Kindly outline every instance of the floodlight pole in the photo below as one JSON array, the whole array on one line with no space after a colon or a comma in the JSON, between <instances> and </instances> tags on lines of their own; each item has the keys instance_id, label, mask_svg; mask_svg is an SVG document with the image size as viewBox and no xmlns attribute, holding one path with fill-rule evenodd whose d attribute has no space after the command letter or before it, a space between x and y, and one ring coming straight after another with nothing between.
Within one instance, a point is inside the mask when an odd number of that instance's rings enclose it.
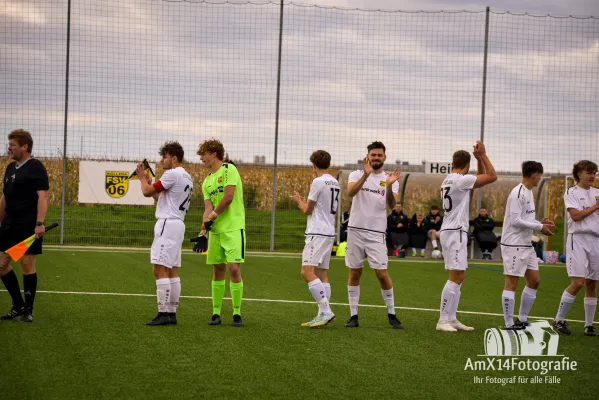
<instances>
[{"instance_id":1,"label":"floodlight pole","mask_svg":"<svg viewBox=\"0 0 599 400\"><path fill-rule=\"evenodd\" d=\"M275 225L277 191L277 185L276 181L277 175L278 149L279 116L280 106L280 93L281 71L282 44L283 34L283 24L284 2L281 0L280 3L279 39L278 58L277 83L276 96L275 134L274 149L273 175L272 178L272 196L271 219L270 251L274 251Z\"/></svg>"},{"instance_id":2,"label":"floodlight pole","mask_svg":"<svg viewBox=\"0 0 599 400\"><path fill-rule=\"evenodd\" d=\"M67 159L67 141L68 119L68 104L69 82L69 70L70 48L70 38L71 16L71 0L68 0L67 9L67 36L66 57L65 80L65 101L64 124L63 142L62 163L61 212L60 235L59 242L62 246L64 242L64 232L65 210L66 191L67 171L66 165Z\"/></svg>"},{"instance_id":3,"label":"floodlight pole","mask_svg":"<svg viewBox=\"0 0 599 400\"><path fill-rule=\"evenodd\" d=\"M481 114L481 118L480 141L484 142L485 115L486 95L487 64L488 48L489 27L490 7L486 7L485 35L484 44L484 50L483 73L482 91ZM482 205L482 188L479 188L477 194L477 214L480 209Z\"/></svg>"}]
</instances>

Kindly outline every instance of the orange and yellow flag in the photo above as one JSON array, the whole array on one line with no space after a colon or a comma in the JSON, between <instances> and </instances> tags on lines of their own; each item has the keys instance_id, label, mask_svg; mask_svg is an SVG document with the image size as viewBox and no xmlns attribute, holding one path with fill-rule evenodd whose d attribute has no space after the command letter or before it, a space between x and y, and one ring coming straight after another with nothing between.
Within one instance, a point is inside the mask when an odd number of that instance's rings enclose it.
<instances>
[{"instance_id":1,"label":"orange and yellow flag","mask_svg":"<svg viewBox=\"0 0 599 400\"><path fill-rule=\"evenodd\" d=\"M15 262L19 261L25 254L26 252L36 239L36 235L34 234L16 245L5 251L5 253L9 255L12 259Z\"/></svg>"}]
</instances>

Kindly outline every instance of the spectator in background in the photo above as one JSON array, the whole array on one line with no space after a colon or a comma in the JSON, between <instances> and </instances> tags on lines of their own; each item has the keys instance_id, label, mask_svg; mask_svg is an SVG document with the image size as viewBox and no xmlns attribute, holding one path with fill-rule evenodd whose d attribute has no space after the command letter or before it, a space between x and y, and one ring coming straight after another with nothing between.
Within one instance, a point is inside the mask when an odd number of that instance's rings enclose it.
<instances>
[{"instance_id":1,"label":"spectator in background","mask_svg":"<svg viewBox=\"0 0 599 400\"><path fill-rule=\"evenodd\" d=\"M474 228L473 235L478 243L482 253L482 259L492 260L492 252L497 246L497 237L493 231L495 226L495 222L488 214L486 208L481 208L478 215L473 222Z\"/></svg>"},{"instance_id":2,"label":"spectator in background","mask_svg":"<svg viewBox=\"0 0 599 400\"><path fill-rule=\"evenodd\" d=\"M434 250L438 249L437 240L437 233L441 228L443 217L439 213L439 208L436 206L431 206L429 214L426 219L426 223L428 228L427 235L428 238L431 239L432 245Z\"/></svg>"},{"instance_id":3,"label":"spectator in background","mask_svg":"<svg viewBox=\"0 0 599 400\"><path fill-rule=\"evenodd\" d=\"M347 237L349 218L350 215L349 211L345 211L342 215L341 223L340 236L340 244L341 242L345 242L347 241Z\"/></svg>"},{"instance_id":4,"label":"spectator in background","mask_svg":"<svg viewBox=\"0 0 599 400\"><path fill-rule=\"evenodd\" d=\"M426 222L424 218L424 214L421 212L417 212L415 215L416 218L411 223L409 227L410 240L413 251L412 253L412 257L416 257L420 251L420 257L424 257L427 239L427 229Z\"/></svg>"},{"instance_id":5,"label":"spectator in background","mask_svg":"<svg viewBox=\"0 0 599 400\"><path fill-rule=\"evenodd\" d=\"M407 215L404 214L401 202L396 204L395 209L387 216L387 232L390 237L393 251L393 255L398 256L400 252L404 253L406 248L409 246L409 223Z\"/></svg>"}]
</instances>

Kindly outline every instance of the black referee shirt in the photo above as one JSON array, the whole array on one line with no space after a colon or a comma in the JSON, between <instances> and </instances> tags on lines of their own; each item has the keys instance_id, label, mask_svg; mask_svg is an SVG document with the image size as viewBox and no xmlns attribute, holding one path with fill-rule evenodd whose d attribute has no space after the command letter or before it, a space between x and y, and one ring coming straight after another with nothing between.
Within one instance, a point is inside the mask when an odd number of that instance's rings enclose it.
<instances>
[{"instance_id":1,"label":"black referee shirt","mask_svg":"<svg viewBox=\"0 0 599 400\"><path fill-rule=\"evenodd\" d=\"M8 165L5 174L3 192L5 200L5 209L6 215L2 224L20 225L21 224L34 224L37 218L37 214L38 196L37 191L44 191L49 190L49 185L47 172L43 164L37 159L29 158L17 168L17 162L13 162Z\"/></svg>"}]
</instances>

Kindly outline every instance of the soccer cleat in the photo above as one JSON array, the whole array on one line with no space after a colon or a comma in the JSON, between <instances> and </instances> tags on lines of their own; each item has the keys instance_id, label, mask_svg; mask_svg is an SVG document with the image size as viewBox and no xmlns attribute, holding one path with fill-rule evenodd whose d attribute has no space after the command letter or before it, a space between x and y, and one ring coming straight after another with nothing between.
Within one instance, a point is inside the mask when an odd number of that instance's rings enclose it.
<instances>
[{"instance_id":1,"label":"soccer cleat","mask_svg":"<svg viewBox=\"0 0 599 400\"><path fill-rule=\"evenodd\" d=\"M438 331L451 332L457 332L458 330L452 326L451 322L447 320L441 320L437 322L436 330Z\"/></svg>"},{"instance_id":2,"label":"soccer cleat","mask_svg":"<svg viewBox=\"0 0 599 400\"><path fill-rule=\"evenodd\" d=\"M19 322L33 322L33 319L32 308L28 306L24 306L26 307L23 307L21 315L19 320L21 321Z\"/></svg>"},{"instance_id":3,"label":"soccer cleat","mask_svg":"<svg viewBox=\"0 0 599 400\"><path fill-rule=\"evenodd\" d=\"M7 314L0 316L0 320L12 320L20 316L21 316L22 313L24 308L22 307L18 309L13 306L9 312Z\"/></svg>"},{"instance_id":4,"label":"soccer cleat","mask_svg":"<svg viewBox=\"0 0 599 400\"><path fill-rule=\"evenodd\" d=\"M413 252L412 253L412 257L417 257L417 252L415 251Z\"/></svg>"},{"instance_id":5,"label":"soccer cleat","mask_svg":"<svg viewBox=\"0 0 599 400\"><path fill-rule=\"evenodd\" d=\"M524 325L514 324L510 326L505 326L501 329L506 330L516 331L521 330L525 330L526 328Z\"/></svg>"},{"instance_id":6,"label":"soccer cleat","mask_svg":"<svg viewBox=\"0 0 599 400\"><path fill-rule=\"evenodd\" d=\"M420 257L425 257L425 253L423 252L421 252L420 255Z\"/></svg>"},{"instance_id":7,"label":"soccer cleat","mask_svg":"<svg viewBox=\"0 0 599 400\"><path fill-rule=\"evenodd\" d=\"M458 331L473 331L474 329L473 327L467 326L463 324L458 320L457 319L455 320L450 321L450 325Z\"/></svg>"},{"instance_id":8,"label":"soccer cleat","mask_svg":"<svg viewBox=\"0 0 599 400\"><path fill-rule=\"evenodd\" d=\"M236 327L241 327L242 325L242 319L240 315L236 314L233 315L233 320L231 324L231 326Z\"/></svg>"},{"instance_id":9,"label":"soccer cleat","mask_svg":"<svg viewBox=\"0 0 599 400\"><path fill-rule=\"evenodd\" d=\"M584 335L587 336L596 336L595 330L593 326L585 326L584 331Z\"/></svg>"},{"instance_id":10,"label":"soccer cleat","mask_svg":"<svg viewBox=\"0 0 599 400\"><path fill-rule=\"evenodd\" d=\"M209 320L209 325L215 326L217 325L221 325L222 323L220 316L218 314L214 314L211 318L210 322Z\"/></svg>"},{"instance_id":11,"label":"soccer cleat","mask_svg":"<svg viewBox=\"0 0 599 400\"><path fill-rule=\"evenodd\" d=\"M355 328L359 327L358 317L357 313L356 315L352 315L345 325L344 326L344 327L351 328Z\"/></svg>"},{"instance_id":12,"label":"soccer cleat","mask_svg":"<svg viewBox=\"0 0 599 400\"><path fill-rule=\"evenodd\" d=\"M561 321L554 320L552 324L554 328L558 333L566 335L570 335L571 331L568 329L566 321L563 320Z\"/></svg>"},{"instance_id":13,"label":"soccer cleat","mask_svg":"<svg viewBox=\"0 0 599 400\"><path fill-rule=\"evenodd\" d=\"M151 326L155 326L170 325L170 319L167 313L163 312L159 312L156 317L152 320L147 322L146 325Z\"/></svg>"},{"instance_id":14,"label":"soccer cleat","mask_svg":"<svg viewBox=\"0 0 599 400\"><path fill-rule=\"evenodd\" d=\"M515 324L515 325L519 325L524 327L525 328L529 326L530 326L530 324L527 320L523 321L520 321L517 317Z\"/></svg>"},{"instance_id":15,"label":"soccer cleat","mask_svg":"<svg viewBox=\"0 0 599 400\"><path fill-rule=\"evenodd\" d=\"M172 325L176 325L177 323L176 313L168 313L169 318L170 320L170 324Z\"/></svg>"},{"instance_id":16,"label":"soccer cleat","mask_svg":"<svg viewBox=\"0 0 599 400\"><path fill-rule=\"evenodd\" d=\"M324 326L334 321L336 316L332 313L319 313L319 314L315 320L310 326L310 328L315 328Z\"/></svg>"},{"instance_id":17,"label":"soccer cleat","mask_svg":"<svg viewBox=\"0 0 599 400\"><path fill-rule=\"evenodd\" d=\"M314 323L318 318L320 314L319 314L311 320L307 322L302 323L301 326L304 327L308 327Z\"/></svg>"},{"instance_id":18,"label":"soccer cleat","mask_svg":"<svg viewBox=\"0 0 599 400\"><path fill-rule=\"evenodd\" d=\"M404 329L404 327L400 321L395 314L388 314L388 320L391 326L396 329Z\"/></svg>"}]
</instances>

